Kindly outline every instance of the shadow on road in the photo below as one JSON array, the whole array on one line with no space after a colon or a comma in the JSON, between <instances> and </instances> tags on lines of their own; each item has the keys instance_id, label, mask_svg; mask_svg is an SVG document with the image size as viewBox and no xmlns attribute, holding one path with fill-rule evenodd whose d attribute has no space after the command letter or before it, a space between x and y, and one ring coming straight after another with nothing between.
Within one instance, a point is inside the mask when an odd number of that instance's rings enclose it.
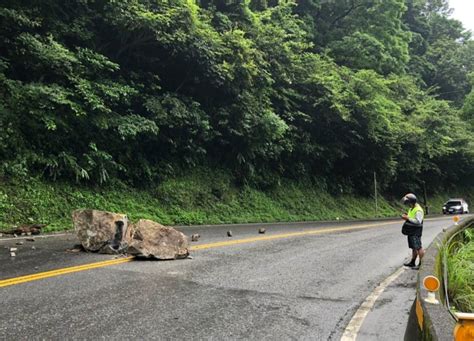
<instances>
[{"instance_id":1,"label":"shadow on road","mask_svg":"<svg viewBox=\"0 0 474 341\"><path fill-rule=\"evenodd\" d=\"M421 333L418 324L416 313L416 300L415 300L412 305L408 319L407 323L407 327L405 332L404 339L406 341L417 341L422 340L421 335Z\"/></svg>"}]
</instances>

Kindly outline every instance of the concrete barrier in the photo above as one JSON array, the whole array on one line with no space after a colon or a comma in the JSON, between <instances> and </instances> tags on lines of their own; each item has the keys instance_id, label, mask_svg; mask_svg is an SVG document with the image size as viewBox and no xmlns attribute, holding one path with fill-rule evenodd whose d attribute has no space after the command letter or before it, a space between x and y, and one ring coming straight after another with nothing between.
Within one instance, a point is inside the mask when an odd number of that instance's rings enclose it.
<instances>
[{"instance_id":1,"label":"concrete barrier","mask_svg":"<svg viewBox=\"0 0 474 341\"><path fill-rule=\"evenodd\" d=\"M416 299L412 308L410 319L405 336L405 340L424 340L445 341L454 339L454 331L456 324L456 319L449 311L446 304L443 270L443 261L440 253L441 249L455 233L474 225L474 217L469 217L464 219L456 225L453 225L439 234L430 245L427 250L418 274L417 290ZM436 298L440 304L434 304L424 301L428 296L428 292L423 285L423 279L430 275L436 276L440 280L441 284L439 288L435 293Z\"/></svg>"}]
</instances>

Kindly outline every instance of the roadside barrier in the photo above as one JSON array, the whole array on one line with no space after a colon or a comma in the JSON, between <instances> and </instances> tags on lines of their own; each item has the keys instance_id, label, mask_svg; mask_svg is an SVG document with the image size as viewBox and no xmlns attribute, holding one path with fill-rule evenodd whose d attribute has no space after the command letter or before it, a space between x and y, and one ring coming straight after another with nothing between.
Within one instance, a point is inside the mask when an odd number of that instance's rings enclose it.
<instances>
[{"instance_id":1,"label":"roadside barrier","mask_svg":"<svg viewBox=\"0 0 474 341\"><path fill-rule=\"evenodd\" d=\"M416 320L416 328L414 322L409 322L405 336L405 340L421 339L424 340L444 341L451 340L461 341L474 340L474 314L458 313L452 313L449 308L449 301L447 295L447 271L441 250L446 245L462 231L469 227L474 226L474 217L470 217L462 220L454 219L455 224L444 230L438 235L427 249L421 266L418 274L417 291L416 298L410 320Z\"/></svg>"}]
</instances>

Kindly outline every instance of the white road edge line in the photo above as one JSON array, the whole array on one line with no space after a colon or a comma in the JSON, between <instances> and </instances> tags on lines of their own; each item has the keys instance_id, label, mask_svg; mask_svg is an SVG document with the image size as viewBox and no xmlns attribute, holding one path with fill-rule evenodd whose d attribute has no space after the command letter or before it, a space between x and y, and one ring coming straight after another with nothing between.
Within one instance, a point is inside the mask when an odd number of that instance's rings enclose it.
<instances>
[{"instance_id":1,"label":"white road edge line","mask_svg":"<svg viewBox=\"0 0 474 341\"><path fill-rule=\"evenodd\" d=\"M376 301L386 288L389 285L401 275L405 271L405 267L402 267L388 277L376 287L372 293L368 296L358 309L345 329L340 341L355 341L357 337L359 331L366 317L370 311L373 307Z\"/></svg>"}]
</instances>

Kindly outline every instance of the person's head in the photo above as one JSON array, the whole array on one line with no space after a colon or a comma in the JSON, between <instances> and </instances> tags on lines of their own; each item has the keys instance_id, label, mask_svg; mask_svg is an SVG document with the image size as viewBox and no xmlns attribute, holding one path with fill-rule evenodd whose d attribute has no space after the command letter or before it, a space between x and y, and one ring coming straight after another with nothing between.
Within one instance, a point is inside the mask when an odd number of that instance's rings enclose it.
<instances>
[{"instance_id":1,"label":"person's head","mask_svg":"<svg viewBox=\"0 0 474 341\"><path fill-rule=\"evenodd\" d=\"M417 197L412 193L408 193L402 198L402 202L406 205L410 206L411 207L415 206L415 205L417 202Z\"/></svg>"}]
</instances>

